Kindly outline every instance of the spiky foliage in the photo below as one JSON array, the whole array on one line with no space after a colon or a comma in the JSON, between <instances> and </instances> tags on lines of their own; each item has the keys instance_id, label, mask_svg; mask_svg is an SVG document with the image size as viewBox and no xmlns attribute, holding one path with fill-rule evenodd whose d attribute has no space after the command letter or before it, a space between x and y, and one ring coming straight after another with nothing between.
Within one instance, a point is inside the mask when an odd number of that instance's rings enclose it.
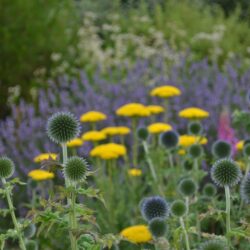
<instances>
[{"instance_id":1,"label":"spiky foliage","mask_svg":"<svg viewBox=\"0 0 250 250\"><path fill-rule=\"evenodd\" d=\"M241 188L240 190L241 194L241 197L245 203L250 204L250 173L248 173L248 174L243 180L241 184Z\"/></svg>"},{"instance_id":2,"label":"spiky foliage","mask_svg":"<svg viewBox=\"0 0 250 250\"><path fill-rule=\"evenodd\" d=\"M8 178L12 176L15 170L15 166L13 161L9 158L4 156L2 157L0 157L0 178Z\"/></svg>"},{"instance_id":3,"label":"spiky foliage","mask_svg":"<svg viewBox=\"0 0 250 250\"><path fill-rule=\"evenodd\" d=\"M201 145L197 144L194 144L190 146L188 151L189 155L193 158L197 158L201 157L201 156L203 153L203 149Z\"/></svg>"},{"instance_id":4,"label":"spiky foliage","mask_svg":"<svg viewBox=\"0 0 250 250\"><path fill-rule=\"evenodd\" d=\"M188 125L188 130L189 134L198 135L200 135L202 133L203 129L203 128L200 122L196 121L192 121L194 122L190 122Z\"/></svg>"},{"instance_id":5,"label":"spiky foliage","mask_svg":"<svg viewBox=\"0 0 250 250\"><path fill-rule=\"evenodd\" d=\"M226 159L217 160L214 164L211 170L211 176L213 181L219 186L233 186L237 184L240 180L242 176L241 170L236 162L229 158L224 158Z\"/></svg>"},{"instance_id":6,"label":"spiky foliage","mask_svg":"<svg viewBox=\"0 0 250 250\"><path fill-rule=\"evenodd\" d=\"M217 192L217 190L216 186L211 183L207 183L203 188L203 195L207 197L211 198L215 196Z\"/></svg>"},{"instance_id":7,"label":"spiky foliage","mask_svg":"<svg viewBox=\"0 0 250 250\"><path fill-rule=\"evenodd\" d=\"M166 234L167 228L167 226L165 220L161 218L157 218L157 217L155 218L151 220L150 219L149 225L149 229L154 238L157 238L162 237Z\"/></svg>"},{"instance_id":8,"label":"spiky foliage","mask_svg":"<svg viewBox=\"0 0 250 250\"><path fill-rule=\"evenodd\" d=\"M84 180L85 179L88 168L88 165L85 159L81 158L77 156L72 156L74 157L69 158L64 167L64 174L66 178L73 182L79 182Z\"/></svg>"},{"instance_id":9,"label":"spiky foliage","mask_svg":"<svg viewBox=\"0 0 250 250\"><path fill-rule=\"evenodd\" d=\"M199 250L229 250L228 246L227 245L224 241L220 240L212 240L208 241L204 243L203 242L199 248Z\"/></svg>"},{"instance_id":10,"label":"spiky foliage","mask_svg":"<svg viewBox=\"0 0 250 250\"><path fill-rule=\"evenodd\" d=\"M180 193L184 196L192 196L196 191L197 187L195 181L190 178L186 178L182 180L181 180L178 186L178 189Z\"/></svg>"},{"instance_id":11,"label":"spiky foliage","mask_svg":"<svg viewBox=\"0 0 250 250\"><path fill-rule=\"evenodd\" d=\"M149 221L156 217L165 218L169 216L169 206L166 200L159 196L152 196L154 197L145 198L141 203L141 213L145 220Z\"/></svg>"},{"instance_id":12,"label":"spiky foliage","mask_svg":"<svg viewBox=\"0 0 250 250\"><path fill-rule=\"evenodd\" d=\"M140 127L142 128L138 128L137 131L137 137L142 140L147 140L147 139L149 135L148 129L144 127Z\"/></svg>"},{"instance_id":13,"label":"spiky foliage","mask_svg":"<svg viewBox=\"0 0 250 250\"><path fill-rule=\"evenodd\" d=\"M181 200L177 200L173 202L171 206L171 212L174 216L179 217L183 217L187 212L187 208L185 202L184 202Z\"/></svg>"},{"instance_id":14,"label":"spiky foliage","mask_svg":"<svg viewBox=\"0 0 250 250\"><path fill-rule=\"evenodd\" d=\"M80 124L77 118L72 114L68 112L59 112L54 114L48 119L47 126L47 133L50 139L56 143L60 144L61 143L65 143L75 138L79 135L80 131Z\"/></svg>"},{"instance_id":15,"label":"spiky foliage","mask_svg":"<svg viewBox=\"0 0 250 250\"><path fill-rule=\"evenodd\" d=\"M165 146L167 149L171 149L176 147L178 144L179 140L179 136L177 132L170 130L172 131L169 131L162 133L160 138L161 144Z\"/></svg>"},{"instance_id":16,"label":"spiky foliage","mask_svg":"<svg viewBox=\"0 0 250 250\"><path fill-rule=\"evenodd\" d=\"M219 158L223 158L230 157L231 155L232 149L231 145L227 142L222 140L219 140L215 142L212 146L212 152L214 156L214 157Z\"/></svg>"}]
</instances>

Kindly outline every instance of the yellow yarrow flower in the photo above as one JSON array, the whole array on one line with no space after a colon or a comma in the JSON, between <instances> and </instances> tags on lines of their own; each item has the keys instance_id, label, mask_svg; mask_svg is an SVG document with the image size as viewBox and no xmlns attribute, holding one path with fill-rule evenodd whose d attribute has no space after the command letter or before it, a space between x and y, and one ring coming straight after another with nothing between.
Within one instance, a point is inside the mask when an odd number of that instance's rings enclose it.
<instances>
[{"instance_id":1,"label":"yellow yarrow flower","mask_svg":"<svg viewBox=\"0 0 250 250\"><path fill-rule=\"evenodd\" d=\"M43 153L38 155L32 160L36 163L38 163L46 160L53 159L51 160L56 160L57 158L57 154L53 153Z\"/></svg>"},{"instance_id":2,"label":"yellow yarrow flower","mask_svg":"<svg viewBox=\"0 0 250 250\"><path fill-rule=\"evenodd\" d=\"M83 141L83 140L79 138L76 138L68 142L67 143L67 147L78 147L82 146L84 142Z\"/></svg>"},{"instance_id":3,"label":"yellow yarrow flower","mask_svg":"<svg viewBox=\"0 0 250 250\"><path fill-rule=\"evenodd\" d=\"M194 107L192 107L184 109L179 112L179 117L185 118L188 119L203 119L209 117L209 113L206 111L202 109Z\"/></svg>"},{"instance_id":4,"label":"yellow yarrow flower","mask_svg":"<svg viewBox=\"0 0 250 250\"><path fill-rule=\"evenodd\" d=\"M203 137L196 136L190 135L181 135L179 138L179 146L186 147L188 147L192 145L197 143L202 144L202 145L207 144L207 138Z\"/></svg>"},{"instance_id":5,"label":"yellow yarrow flower","mask_svg":"<svg viewBox=\"0 0 250 250\"><path fill-rule=\"evenodd\" d=\"M147 106L147 107L151 114L158 114L164 112L164 108L162 106L156 105L151 105Z\"/></svg>"},{"instance_id":6,"label":"yellow yarrow flower","mask_svg":"<svg viewBox=\"0 0 250 250\"><path fill-rule=\"evenodd\" d=\"M120 135L125 135L129 134L131 130L129 130L131 129L125 126L118 126L117 128L119 136Z\"/></svg>"},{"instance_id":7,"label":"yellow yarrow flower","mask_svg":"<svg viewBox=\"0 0 250 250\"><path fill-rule=\"evenodd\" d=\"M242 140L238 142L237 141L236 148L238 151L242 151L244 147L244 140Z\"/></svg>"},{"instance_id":8,"label":"yellow yarrow flower","mask_svg":"<svg viewBox=\"0 0 250 250\"><path fill-rule=\"evenodd\" d=\"M120 116L131 117L146 117L150 115L150 111L147 108L147 107L142 104L138 103L131 103L124 105L119 108L116 110L116 114Z\"/></svg>"},{"instance_id":9,"label":"yellow yarrow flower","mask_svg":"<svg viewBox=\"0 0 250 250\"><path fill-rule=\"evenodd\" d=\"M82 140L87 141L98 141L106 139L106 137L105 133L104 133L100 131L96 131L92 130L94 131L89 131L83 134L82 136Z\"/></svg>"},{"instance_id":10,"label":"yellow yarrow flower","mask_svg":"<svg viewBox=\"0 0 250 250\"><path fill-rule=\"evenodd\" d=\"M142 170L135 168L131 168L133 169L129 169L128 172L129 175L135 177L141 176L142 174Z\"/></svg>"},{"instance_id":11,"label":"yellow yarrow flower","mask_svg":"<svg viewBox=\"0 0 250 250\"><path fill-rule=\"evenodd\" d=\"M171 125L164 123L154 123L152 124L147 127L148 131L152 134L156 134L171 130L172 130L172 129Z\"/></svg>"},{"instance_id":12,"label":"yellow yarrow flower","mask_svg":"<svg viewBox=\"0 0 250 250\"><path fill-rule=\"evenodd\" d=\"M183 149L179 149L177 153L180 155L185 155L186 154L186 150Z\"/></svg>"},{"instance_id":13,"label":"yellow yarrow flower","mask_svg":"<svg viewBox=\"0 0 250 250\"><path fill-rule=\"evenodd\" d=\"M157 96L163 98L167 98L181 95L181 90L176 87L168 85L164 85L164 86L157 87L153 89L150 93L151 96Z\"/></svg>"},{"instance_id":14,"label":"yellow yarrow flower","mask_svg":"<svg viewBox=\"0 0 250 250\"><path fill-rule=\"evenodd\" d=\"M80 120L82 122L96 122L104 120L108 119L107 118L107 117L104 113L97 111L90 111L81 115Z\"/></svg>"},{"instance_id":15,"label":"yellow yarrow flower","mask_svg":"<svg viewBox=\"0 0 250 250\"><path fill-rule=\"evenodd\" d=\"M46 180L54 178L54 173L44 170L40 169L36 169L31 171L28 173L28 176L32 178L34 180L39 181Z\"/></svg>"},{"instance_id":16,"label":"yellow yarrow flower","mask_svg":"<svg viewBox=\"0 0 250 250\"><path fill-rule=\"evenodd\" d=\"M241 170L245 171L246 170L246 166L245 162L241 161L236 161L238 165L241 169Z\"/></svg>"},{"instance_id":17,"label":"yellow yarrow flower","mask_svg":"<svg viewBox=\"0 0 250 250\"><path fill-rule=\"evenodd\" d=\"M121 236L127 240L133 243L146 243L151 241L152 240L152 236L147 226L145 225L137 225L129 227L128 227L121 231Z\"/></svg>"},{"instance_id":18,"label":"yellow yarrow flower","mask_svg":"<svg viewBox=\"0 0 250 250\"><path fill-rule=\"evenodd\" d=\"M113 126L109 127L107 127L101 130L101 132L105 133L108 136L122 135L126 135L126 134L130 133L130 129L128 127L118 126L117 127L115 126L111 127Z\"/></svg>"}]
</instances>

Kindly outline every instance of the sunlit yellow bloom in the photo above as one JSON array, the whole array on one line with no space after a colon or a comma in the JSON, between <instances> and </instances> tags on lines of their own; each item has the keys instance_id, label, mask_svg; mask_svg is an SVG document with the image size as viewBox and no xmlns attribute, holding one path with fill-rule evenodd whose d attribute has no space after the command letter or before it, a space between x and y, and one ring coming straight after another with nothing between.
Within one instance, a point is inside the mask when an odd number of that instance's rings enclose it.
<instances>
[{"instance_id":1,"label":"sunlit yellow bloom","mask_svg":"<svg viewBox=\"0 0 250 250\"><path fill-rule=\"evenodd\" d=\"M179 112L179 117L185 118L188 119L203 119L209 117L209 113L206 111L202 109L194 107L192 107L184 109Z\"/></svg>"},{"instance_id":2,"label":"sunlit yellow bloom","mask_svg":"<svg viewBox=\"0 0 250 250\"><path fill-rule=\"evenodd\" d=\"M54 178L54 173L46 171L47 170L37 169L35 170L33 170L28 173L28 176L32 178L34 180L39 181L46 180Z\"/></svg>"},{"instance_id":3,"label":"sunlit yellow bloom","mask_svg":"<svg viewBox=\"0 0 250 250\"><path fill-rule=\"evenodd\" d=\"M76 138L72 140L68 142L67 141L67 146L70 147L78 147L82 146L84 142L83 141L83 140L79 138Z\"/></svg>"},{"instance_id":4,"label":"sunlit yellow bloom","mask_svg":"<svg viewBox=\"0 0 250 250\"><path fill-rule=\"evenodd\" d=\"M119 126L117 127L119 135L125 135L129 134L131 130L130 129L130 128L123 126Z\"/></svg>"},{"instance_id":5,"label":"sunlit yellow bloom","mask_svg":"<svg viewBox=\"0 0 250 250\"><path fill-rule=\"evenodd\" d=\"M141 170L136 168L133 168L128 170L129 175L134 177L141 176L142 175L142 171Z\"/></svg>"},{"instance_id":6,"label":"sunlit yellow bloom","mask_svg":"<svg viewBox=\"0 0 250 250\"><path fill-rule=\"evenodd\" d=\"M152 240L152 236L147 226L145 225L137 225L129 227L128 227L123 230L122 229L121 236L123 237L127 240L133 243L144 243L148 242Z\"/></svg>"},{"instance_id":7,"label":"sunlit yellow bloom","mask_svg":"<svg viewBox=\"0 0 250 250\"><path fill-rule=\"evenodd\" d=\"M57 154L53 153L43 153L41 154L40 154L33 159L34 161L34 162L38 163L46 160L53 159L51 160L56 160L57 156Z\"/></svg>"},{"instance_id":8,"label":"sunlit yellow bloom","mask_svg":"<svg viewBox=\"0 0 250 250\"><path fill-rule=\"evenodd\" d=\"M110 126L112 127L107 127L101 130L101 132L105 133L108 136L121 135L125 135L129 133L130 133L130 129L128 127L120 126L112 126L114 127Z\"/></svg>"},{"instance_id":9,"label":"sunlit yellow bloom","mask_svg":"<svg viewBox=\"0 0 250 250\"><path fill-rule=\"evenodd\" d=\"M171 130L172 130L172 128L169 124L163 123L154 123L152 124L147 127L149 132L153 134L156 134Z\"/></svg>"},{"instance_id":10,"label":"sunlit yellow bloom","mask_svg":"<svg viewBox=\"0 0 250 250\"><path fill-rule=\"evenodd\" d=\"M179 149L178 152L179 155L185 155L186 154L186 150L182 149Z\"/></svg>"},{"instance_id":11,"label":"sunlit yellow bloom","mask_svg":"<svg viewBox=\"0 0 250 250\"><path fill-rule=\"evenodd\" d=\"M202 144L207 144L207 138L203 137L196 136L190 135L181 135L179 138L179 145L183 147L188 147L192 145L197 143Z\"/></svg>"},{"instance_id":12,"label":"sunlit yellow bloom","mask_svg":"<svg viewBox=\"0 0 250 250\"><path fill-rule=\"evenodd\" d=\"M138 103L131 103L124 105L119 108L116 110L116 114L120 116L133 117L145 117L150 115L150 111L147 108L147 107L142 104Z\"/></svg>"},{"instance_id":13,"label":"sunlit yellow bloom","mask_svg":"<svg viewBox=\"0 0 250 250\"><path fill-rule=\"evenodd\" d=\"M164 112L164 108L162 106L156 105L151 105L147 106L147 107L151 114L158 114Z\"/></svg>"},{"instance_id":14,"label":"sunlit yellow bloom","mask_svg":"<svg viewBox=\"0 0 250 250\"><path fill-rule=\"evenodd\" d=\"M82 139L85 141L98 141L106 139L106 137L105 133L104 133L100 131L96 131L92 130L94 131L89 131L85 133L82 135Z\"/></svg>"},{"instance_id":15,"label":"sunlit yellow bloom","mask_svg":"<svg viewBox=\"0 0 250 250\"><path fill-rule=\"evenodd\" d=\"M181 95L181 90L176 87L168 85L164 85L166 86L162 86L154 88L150 93L151 96L157 96L163 98L167 98Z\"/></svg>"},{"instance_id":16,"label":"sunlit yellow bloom","mask_svg":"<svg viewBox=\"0 0 250 250\"><path fill-rule=\"evenodd\" d=\"M115 159L121 156L123 156L127 153L126 148L126 147L120 144L112 143L107 143L109 144L105 144L99 145L94 148L90 151L90 155L93 157L98 157L106 160L107 159Z\"/></svg>"},{"instance_id":17,"label":"sunlit yellow bloom","mask_svg":"<svg viewBox=\"0 0 250 250\"><path fill-rule=\"evenodd\" d=\"M242 170L244 170L242 171L246 170L246 164L242 161L236 161L241 169Z\"/></svg>"},{"instance_id":18,"label":"sunlit yellow bloom","mask_svg":"<svg viewBox=\"0 0 250 250\"><path fill-rule=\"evenodd\" d=\"M96 122L104 120L108 119L107 118L107 117L104 113L97 111L90 111L81 115L80 120L82 122Z\"/></svg>"},{"instance_id":19,"label":"sunlit yellow bloom","mask_svg":"<svg viewBox=\"0 0 250 250\"><path fill-rule=\"evenodd\" d=\"M244 146L244 140L239 141L236 145L236 149L239 151L243 150Z\"/></svg>"}]
</instances>

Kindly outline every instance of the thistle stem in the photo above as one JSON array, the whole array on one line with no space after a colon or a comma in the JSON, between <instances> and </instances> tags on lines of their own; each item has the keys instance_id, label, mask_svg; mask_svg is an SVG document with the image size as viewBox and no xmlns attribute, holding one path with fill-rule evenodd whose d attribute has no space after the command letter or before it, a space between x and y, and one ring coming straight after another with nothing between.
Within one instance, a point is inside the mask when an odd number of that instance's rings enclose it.
<instances>
[{"instance_id":1,"label":"thistle stem","mask_svg":"<svg viewBox=\"0 0 250 250\"><path fill-rule=\"evenodd\" d=\"M132 118L132 125L133 139L134 142L132 147L133 149L132 148L133 152L133 163L134 167L137 167L137 162L138 154L137 156L138 145L138 141L136 132L137 126L137 118Z\"/></svg>"},{"instance_id":2,"label":"thistle stem","mask_svg":"<svg viewBox=\"0 0 250 250\"><path fill-rule=\"evenodd\" d=\"M26 248L22 234L18 223L16 217L14 210L14 207L12 202L10 190L7 188L6 187L6 182L5 178L2 178L2 182L5 190L6 192L6 196L8 204L9 209L12 219L15 229L16 230L19 241L20 248L23 250L26 250Z\"/></svg>"},{"instance_id":3,"label":"thistle stem","mask_svg":"<svg viewBox=\"0 0 250 250\"><path fill-rule=\"evenodd\" d=\"M75 235L73 234L73 230L76 229L77 226L75 212L75 195L73 191L70 196L70 197L67 198L67 204L70 208L71 210L69 214L69 224L70 226L69 233L71 245L71 250L77 250L77 241ZM64 143L62 144L63 160L63 165L64 167L66 163L68 159L67 145ZM65 182L66 188L68 188L70 184L68 179L66 178L65 177Z\"/></svg>"},{"instance_id":4,"label":"thistle stem","mask_svg":"<svg viewBox=\"0 0 250 250\"><path fill-rule=\"evenodd\" d=\"M231 231L230 220L230 191L229 186L225 186L226 203L226 230L227 234Z\"/></svg>"},{"instance_id":5,"label":"thistle stem","mask_svg":"<svg viewBox=\"0 0 250 250\"><path fill-rule=\"evenodd\" d=\"M185 227L184 221L182 217L180 217L180 223L183 230L183 231L185 238L186 250L190 250L190 247L188 235Z\"/></svg>"}]
</instances>

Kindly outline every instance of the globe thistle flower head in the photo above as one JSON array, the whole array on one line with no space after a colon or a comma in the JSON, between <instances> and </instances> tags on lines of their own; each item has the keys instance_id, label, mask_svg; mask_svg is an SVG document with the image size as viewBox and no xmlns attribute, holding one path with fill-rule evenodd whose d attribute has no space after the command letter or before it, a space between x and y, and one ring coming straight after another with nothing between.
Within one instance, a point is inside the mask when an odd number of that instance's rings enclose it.
<instances>
[{"instance_id":1,"label":"globe thistle flower head","mask_svg":"<svg viewBox=\"0 0 250 250\"><path fill-rule=\"evenodd\" d=\"M85 159L81 158L77 156L72 156L74 157L69 158L66 163L64 167L64 174L66 178L73 182L78 182L83 181L86 177L86 176L88 169L88 165Z\"/></svg>"},{"instance_id":2,"label":"globe thistle flower head","mask_svg":"<svg viewBox=\"0 0 250 250\"><path fill-rule=\"evenodd\" d=\"M162 197L158 196L154 196L152 197L146 198L143 200L142 201L140 205L142 215L145 220L149 221L154 218L158 217L161 218L165 218L169 216L169 206L167 202Z\"/></svg>"},{"instance_id":3,"label":"globe thistle flower head","mask_svg":"<svg viewBox=\"0 0 250 250\"><path fill-rule=\"evenodd\" d=\"M214 157L219 158L223 158L230 157L232 152L232 150L231 146L228 142L221 140L219 140L215 142L212 146L212 155L213 153Z\"/></svg>"},{"instance_id":4,"label":"globe thistle flower head","mask_svg":"<svg viewBox=\"0 0 250 250\"><path fill-rule=\"evenodd\" d=\"M248 174L243 180L241 184L240 193L241 193L241 197L245 203L250 204L250 173L248 173Z\"/></svg>"},{"instance_id":5,"label":"globe thistle flower head","mask_svg":"<svg viewBox=\"0 0 250 250\"><path fill-rule=\"evenodd\" d=\"M1 157L0 158L0 178L8 178L12 176L15 170L15 166L13 161L10 158L3 156Z\"/></svg>"},{"instance_id":6,"label":"globe thistle flower head","mask_svg":"<svg viewBox=\"0 0 250 250\"><path fill-rule=\"evenodd\" d=\"M172 215L176 216L177 217L183 217L187 212L187 208L185 202L184 202L181 200L178 200L174 201L171 205L171 211Z\"/></svg>"},{"instance_id":7,"label":"globe thistle flower head","mask_svg":"<svg viewBox=\"0 0 250 250\"><path fill-rule=\"evenodd\" d=\"M29 240L25 243L26 249L27 250L38 250L38 245L36 241L34 240Z\"/></svg>"},{"instance_id":8,"label":"globe thistle flower head","mask_svg":"<svg viewBox=\"0 0 250 250\"><path fill-rule=\"evenodd\" d=\"M149 229L154 238L157 238L162 237L166 234L167 228L166 221L165 223L164 219L156 217L149 221Z\"/></svg>"},{"instance_id":9,"label":"globe thistle flower head","mask_svg":"<svg viewBox=\"0 0 250 250\"><path fill-rule=\"evenodd\" d=\"M24 232L25 239L26 238L31 238L35 235L36 231L36 227L35 224L31 223L26 227L25 227L23 232Z\"/></svg>"},{"instance_id":10,"label":"globe thistle flower head","mask_svg":"<svg viewBox=\"0 0 250 250\"><path fill-rule=\"evenodd\" d=\"M48 119L47 126L47 133L50 139L56 143L60 144L61 143L66 143L72 140L78 136L80 132L80 124L76 117L72 114L68 112L59 112L54 114Z\"/></svg>"},{"instance_id":11,"label":"globe thistle flower head","mask_svg":"<svg viewBox=\"0 0 250 250\"><path fill-rule=\"evenodd\" d=\"M223 158L225 159L217 160L212 167L211 172L211 176L214 183L221 187L228 186L233 186L237 184L240 180L242 176L241 170L236 162L229 158Z\"/></svg>"},{"instance_id":12,"label":"globe thistle flower head","mask_svg":"<svg viewBox=\"0 0 250 250\"><path fill-rule=\"evenodd\" d=\"M208 183L204 186L203 191L203 195L207 197L211 198L215 196L217 192L217 190L216 186L211 183Z\"/></svg>"},{"instance_id":13,"label":"globe thistle flower head","mask_svg":"<svg viewBox=\"0 0 250 250\"><path fill-rule=\"evenodd\" d=\"M169 131L162 133L160 138L161 144L165 146L168 149L172 149L176 147L177 147L177 146L179 142L179 137L178 133L175 133L177 132L170 130L172 131Z\"/></svg>"},{"instance_id":14,"label":"globe thistle flower head","mask_svg":"<svg viewBox=\"0 0 250 250\"><path fill-rule=\"evenodd\" d=\"M190 178L186 178L182 180L181 180L178 186L178 189L180 193L184 196L189 197L187 196L192 196L196 191L197 190L197 186L195 182Z\"/></svg>"},{"instance_id":15,"label":"globe thistle flower head","mask_svg":"<svg viewBox=\"0 0 250 250\"><path fill-rule=\"evenodd\" d=\"M182 163L183 168L187 171L191 171L193 168L193 161L190 159L185 159Z\"/></svg>"},{"instance_id":16,"label":"globe thistle flower head","mask_svg":"<svg viewBox=\"0 0 250 250\"><path fill-rule=\"evenodd\" d=\"M203 149L201 145L197 144L194 144L190 146L188 152L191 157L196 159L202 156L203 152Z\"/></svg>"},{"instance_id":17,"label":"globe thistle flower head","mask_svg":"<svg viewBox=\"0 0 250 250\"><path fill-rule=\"evenodd\" d=\"M219 240L210 240L206 242L201 244L199 248L199 250L229 250L229 249L225 241Z\"/></svg>"},{"instance_id":18,"label":"globe thistle flower head","mask_svg":"<svg viewBox=\"0 0 250 250\"><path fill-rule=\"evenodd\" d=\"M200 122L198 121L193 121L192 123L191 121L188 125L188 130L189 134L196 135L200 135L202 133L203 129L203 128Z\"/></svg>"},{"instance_id":19,"label":"globe thistle flower head","mask_svg":"<svg viewBox=\"0 0 250 250\"><path fill-rule=\"evenodd\" d=\"M137 137L140 139L145 141L145 139L146 141L149 135L148 129L143 127L139 128L137 130Z\"/></svg>"},{"instance_id":20,"label":"globe thistle flower head","mask_svg":"<svg viewBox=\"0 0 250 250\"><path fill-rule=\"evenodd\" d=\"M245 157L250 157L250 145L248 142L245 146L244 144L243 153Z\"/></svg>"}]
</instances>

